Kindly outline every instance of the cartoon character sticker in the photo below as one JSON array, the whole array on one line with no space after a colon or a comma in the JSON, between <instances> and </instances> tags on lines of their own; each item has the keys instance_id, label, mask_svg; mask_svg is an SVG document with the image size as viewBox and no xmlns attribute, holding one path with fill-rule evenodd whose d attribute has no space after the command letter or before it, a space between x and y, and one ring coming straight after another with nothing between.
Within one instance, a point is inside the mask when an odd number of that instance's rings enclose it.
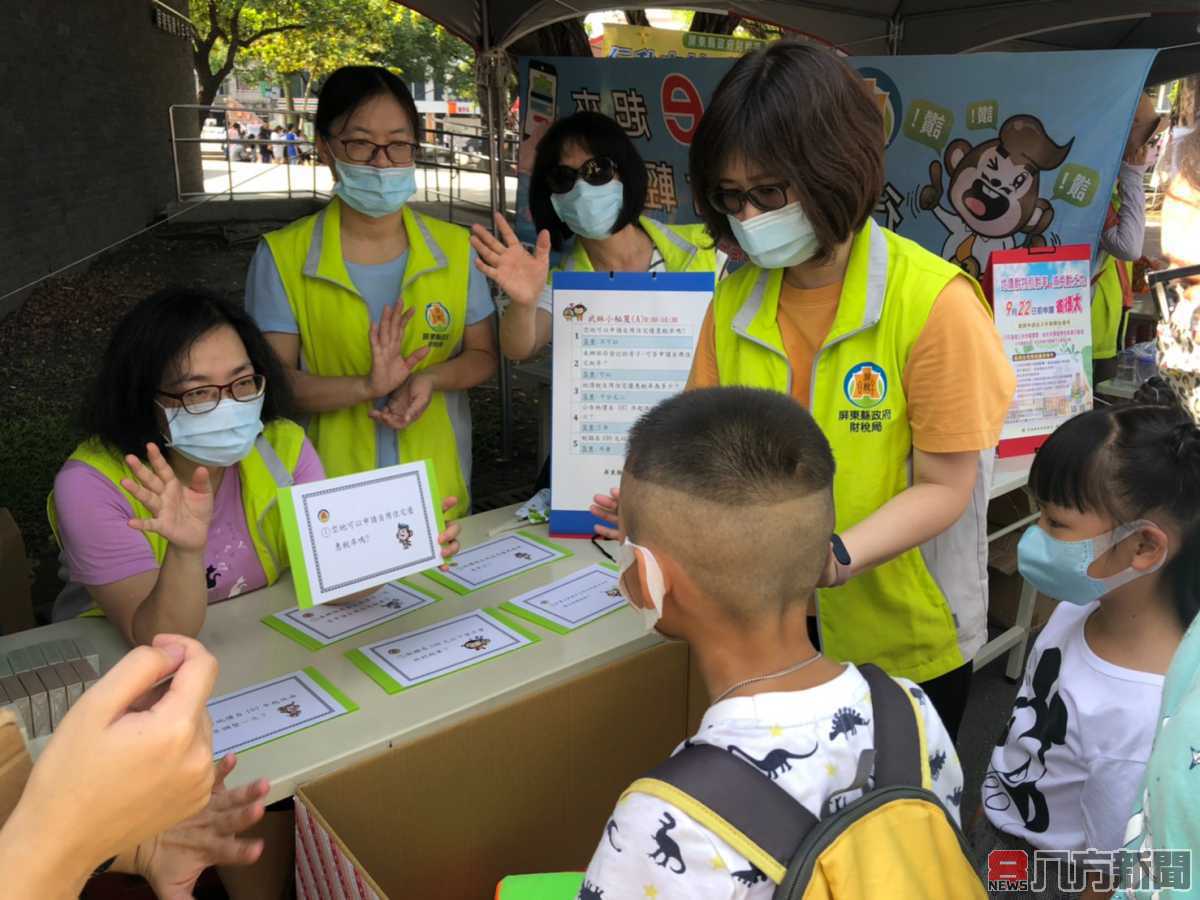
<instances>
[{"instance_id":1,"label":"cartoon character sticker","mask_svg":"<svg viewBox=\"0 0 1200 900\"><path fill-rule=\"evenodd\" d=\"M411 549L413 541L414 535L413 529L407 524L399 524L397 530L396 536L397 540L405 550Z\"/></svg>"},{"instance_id":2,"label":"cartoon character sticker","mask_svg":"<svg viewBox=\"0 0 1200 900\"><path fill-rule=\"evenodd\" d=\"M295 702L291 702L278 707L278 712L286 716L293 718L299 717L302 713L301 707Z\"/></svg>"},{"instance_id":3,"label":"cartoon character sticker","mask_svg":"<svg viewBox=\"0 0 1200 900\"><path fill-rule=\"evenodd\" d=\"M964 138L950 141L942 160L934 160L929 167L930 183L919 190L917 204L921 210L930 211L949 232L941 255L974 277L981 275L992 252L1022 247L1046 246L1046 232L1054 220L1054 209L1049 201L1040 197L1040 175L1064 164L1075 138L1059 145L1049 136L1038 117L1022 114L1009 117L1000 127L998 136L973 146ZM943 167L949 181L943 189ZM941 205L944 196L949 206Z\"/></svg>"},{"instance_id":4,"label":"cartoon character sticker","mask_svg":"<svg viewBox=\"0 0 1200 900\"><path fill-rule=\"evenodd\" d=\"M462 644L463 648L478 652L487 648L492 643L490 639L480 636L476 636L469 639Z\"/></svg>"},{"instance_id":5,"label":"cartoon character sticker","mask_svg":"<svg viewBox=\"0 0 1200 900\"><path fill-rule=\"evenodd\" d=\"M582 321L587 308L584 304L566 305L561 313L565 321L570 321L574 320Z\"/></svg>"}]
</instances>

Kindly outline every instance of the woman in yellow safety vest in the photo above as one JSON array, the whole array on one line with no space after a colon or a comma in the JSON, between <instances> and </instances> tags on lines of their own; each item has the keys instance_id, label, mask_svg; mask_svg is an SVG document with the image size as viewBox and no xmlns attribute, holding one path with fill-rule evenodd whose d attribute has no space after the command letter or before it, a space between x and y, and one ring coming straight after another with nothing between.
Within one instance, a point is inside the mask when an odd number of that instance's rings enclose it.
<instances>
[{"instance_id":1,"label":"woman in yellow safety vest","mask_svg":"<svg viewBox=\"0 0 1200 900\"><path fill-rule=\"evenodd\" d=\"M71 583L54 606L57 620L98 608L133 643L148 643L160 632L195 636L204 624L208 604L238 596L274 583L290 565L276 498L281 487L323 479L323 466L300 426L283 417L291 399L286 380L262 333L242 310L214 294L195 290L166 290L143 300L116 326L85 409L84 429L91 436L79 445L57 475L47 509ZM442 536L446 552L453 552L456 524Z\"/></svg>"},{"instance_id":2,"label":"woman in yellow safety vest","mask_svg":"<svg viewBox=\"0 0 1200 900\"><path fill-rule=\"evenodd\" d=\"M335 174L334 199L320 211L265 236L251 264L246 291L247 305L289 374L299 411L308 415L308 432L330 477L421 459L432 459L441 490L460 499L450 516L461 516L468 510L471 461L471 420L466 391L492 377L496 368L494 309L485 278L475 272L467 230L416 212L407 205L415 192L420 125L415 103L403 81L381 67L351 66L336 70L321 88L315 124L317 155Z\"/></svg>"},{"instance_id":3,"label":"woman in yellow safety vest","mask_svg":"<svg viewBox=\"0 0 1200 900\"><path fill-rule=\"evenodd\" d=\"M646 167L634 144L617 122L599 112L579 112L555 122L538 143L529 190L529 208L539 236L533 253L526 251L502 216L496 215L497 238L478 225L472 228L472 245L478 255L478 270L494 280L512 301L500 322L500 346L505 355L516 362L527 359L549 343L552 331L552 296L548 281L551 248L562 253L558 270L580 272L712 272L716 278L718 256L702 225L665 225L645 215L649 182Z\"/></svg>"},{"instance_id":4,"label":"woman in yellow safety vest","mask_svg":"<svg viewBox=\"0 0 1200 900\"><path fill-rule=\"evenodd\" d=\"M824 652L838 659L874 663L923 685L952 735L956 733L969 688L972 657L986 639L986 507L992 456L1016 382L978 285L956 267L870 220L884 184L883 117L859 75L829 50L792 42L780 42L742 58L724 77L708 105L690 150L690 180L702 217L714 239L735 240L751 261L719 283L699 340L689 386L742 385L786 391L814 415L834 449L837 526L850 558L832 551L818 599L819 639ZM611 501L592 510L613 517Z\"/></svg>"}]
</instances>

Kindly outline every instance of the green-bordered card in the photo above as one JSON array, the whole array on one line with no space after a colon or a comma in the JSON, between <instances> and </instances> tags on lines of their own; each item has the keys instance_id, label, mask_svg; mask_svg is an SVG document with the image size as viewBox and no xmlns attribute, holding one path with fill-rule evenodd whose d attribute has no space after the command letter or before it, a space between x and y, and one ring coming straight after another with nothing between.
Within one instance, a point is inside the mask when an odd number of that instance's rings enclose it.
<instances>
[{"instance_id":1,"label":"green-bordered card","mask_svg":"<svg viewBox=\"0 0 1200 900\"><path fill-rule=\"evenodd\" d=\"M564 634L628 606L618 588L618 568L605 563L589 566L554 582L514 598L500 606L503 610L558 634Z\"/></svg>"},{"instance_id":2,"label":"green-bordered card","mask_svg":"<svg viewBox=\"0 0 1200 900\"><path fill-rule=\"evenodd\" d=\"M444 587L463 595L511 578L556 560L572 556L572 551L544 538L526 531L521 531L500 536L462 551L447 561L447 571L429 570L425 575Z\"/></svg>"},{"instance_id":3,"label":"green-bordered card","mask_svg":"<svg viewBox=\"0 0 1200 900\"><path fill-rule=\"evenodd\" d=\"M356 635L436 602L441 599L421 586L405 582L394 582L385 585L367 597L348 602L335 602L308 608L296 607L271 614L261 619L265 625L313 651Z\"/></svg>"},{"instance_id":4,"label":"green-bordered card","mask_svg":"<svg viewBox=\"0 0 1200 900\"><path fill-rule=\"evenodd\" d=\"M495 608L472 611L424 628L361 647L346 654L348 659L390 694L398 692L476 665L539 641L538 637Z\"/></svg>"},{"instance_id":5,"label":"green-bordered card","mask_svg":"<svg viewBox=\"0 0 1200 900\"><path fill-rule=\"evenodd\" d=\"M299 608L305 609L400 579L440 565L443 559L437 537L444 527L437 482L432 465L425 460L279 489L279 505Z\"/></svg>"},{"instance_id":6,"label":"green-bordered card","mask_svg":"<svg viewBox=\"0 0 1200 900\"><path fill-rule=\"evenodd\" d=\"M219 758L230 752L241 752L270 742L356 710L358 706L313 667L303 669L211 699L207 706L212 721L214 758Z\"/></svg>"}]
</instances>

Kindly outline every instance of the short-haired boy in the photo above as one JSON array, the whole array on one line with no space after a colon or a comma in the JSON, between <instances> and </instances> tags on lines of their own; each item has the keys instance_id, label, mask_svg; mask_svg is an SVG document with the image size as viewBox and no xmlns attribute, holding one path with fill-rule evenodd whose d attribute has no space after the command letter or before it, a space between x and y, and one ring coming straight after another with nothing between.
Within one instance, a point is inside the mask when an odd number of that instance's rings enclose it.
<instances>
[{"instance_id":1,"label":"short-haired boy","mask_svg":"<svg viewBox=\"0 0 1200 900\"><path fill-rule=\"evenodd\" d=\"M713 702L691 742L720 746L767 775L816 815L840 791L839 803L856 799L860 791L853 787L860 753L874 745L868 685L855 666L824 658L812 648L806 622L808 605L828 556L834 525L832 486L834 463L828 443L810 415L787 395L742 387L689 391L664 402L641 419L631 432L621 486L620 525L628 536L622 589L635 607L662 612L655 626L664 635L688 641ZM636 792L618 803L589 866L580 900L627 898L769 898L775 888L758 869L674 805ZM954 747L931 703L911 681L899 680L921 702L934 790L958 821L963 779Z\"/></svg>"}]
</instances>

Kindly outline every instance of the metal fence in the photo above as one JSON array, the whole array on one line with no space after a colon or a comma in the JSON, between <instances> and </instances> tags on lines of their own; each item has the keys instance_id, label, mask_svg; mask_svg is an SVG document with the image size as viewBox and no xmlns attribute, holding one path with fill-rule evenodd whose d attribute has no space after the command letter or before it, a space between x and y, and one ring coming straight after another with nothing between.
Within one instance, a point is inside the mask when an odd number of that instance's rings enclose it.
<instances>
[{"instance_id":1,"label":"metal fence","mask_svg":"<svg viewBox=\"0 0 1200 900\"><path fill-rule=\"evenodd\" d=\"M317 160L312 110L281 111L277 105L206 106L195 104L179 104L169 107L172 149L178 200L182 202L226 198L230 200L272 197L328 197L333 185L331 172ZM417 160L419 179L418 196L426 202L447 204L447 219L454 222L456 214L489 212L489 183L491 168L486 131L482 127L456 123L450 128L426 129ZM509 133L503 141L505 159L499 168L504 177L516 177L517 136ZM201 172L200 191L184 175L181 154L194 164L194 155L185 148L198 146ZM302 125L293 142L278 136L274 131L277 125ZM234 122L244 122L247 133L240 137L228 136ZM273 129L270 137L261 137L261 127ZM201 123L198 136L195 122Z\"/></svg>"}]
</instances>

